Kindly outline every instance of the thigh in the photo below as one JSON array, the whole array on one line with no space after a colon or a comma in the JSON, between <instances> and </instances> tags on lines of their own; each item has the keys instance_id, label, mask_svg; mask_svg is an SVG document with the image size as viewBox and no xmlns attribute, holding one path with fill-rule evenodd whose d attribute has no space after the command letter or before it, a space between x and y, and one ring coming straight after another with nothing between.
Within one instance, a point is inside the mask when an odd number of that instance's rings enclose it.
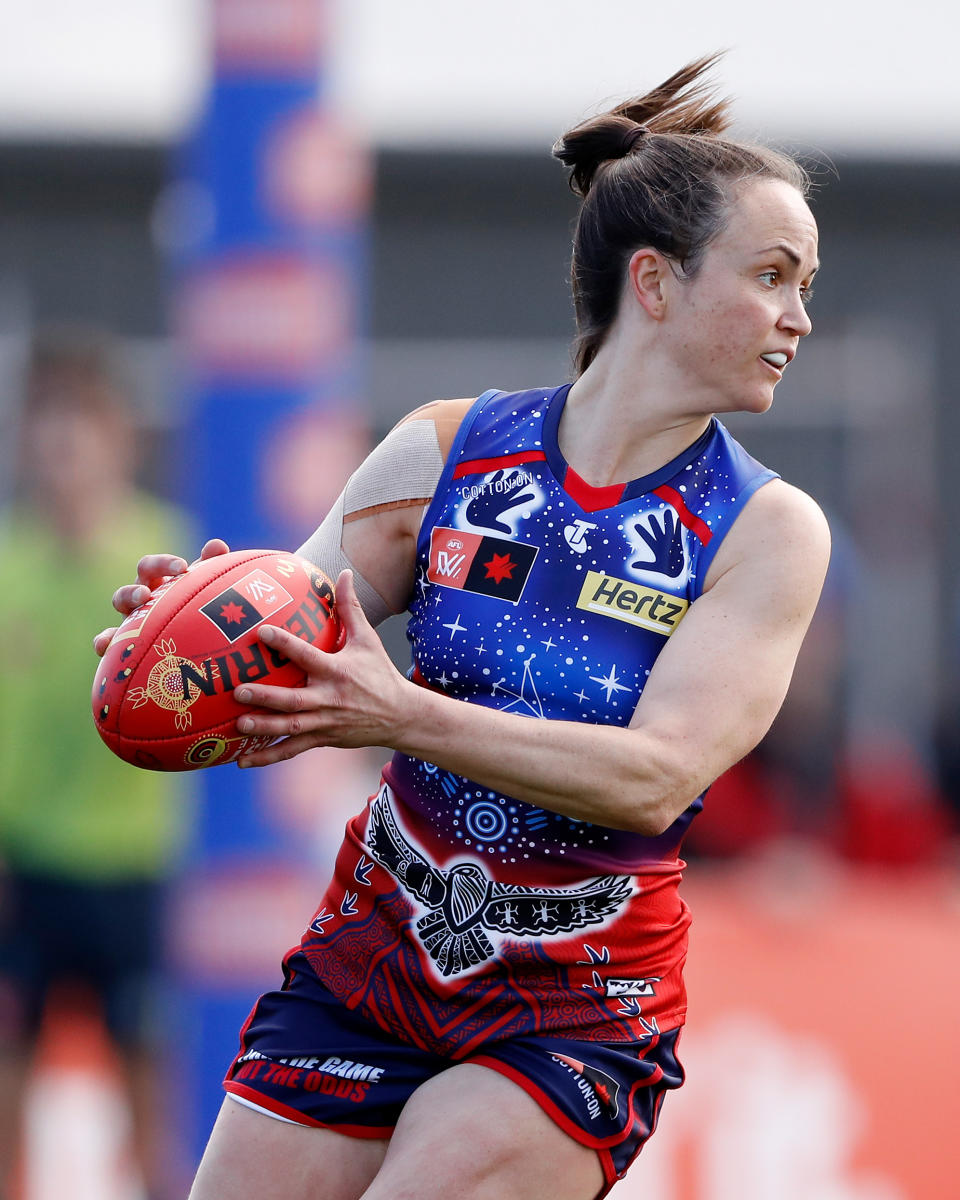
<instances>
[{"instance_id":1,"label":"thigh","mask_svg":"<svg viewBox=\"0 0 960 1200\"><path fill-rule=\"evenodd\" d=\"M365 1139L346 1136L332 1130L291 1124L252 1110L228 1096L215 1123L188 1200L222 1200L226 1197L241 1196L257 1200L359 1200L382 1164L387 1144L383 1139Z\"/></svg>"},{"instance_id":2,"label":"thigh","mask_svg":"<svg viewBox=\"0 0 960 1200\"><path fill-rule=\"evenodd\" d=\"M510 1080L486 1067L461 1063L424 1083L405 1105L379 1171L363 1200L449 1200L450 1196L472 1200L591 1200L603 1192L605 1183L598 1155L563 1132L528 1094Z\"/></svg>"}]
</instances>

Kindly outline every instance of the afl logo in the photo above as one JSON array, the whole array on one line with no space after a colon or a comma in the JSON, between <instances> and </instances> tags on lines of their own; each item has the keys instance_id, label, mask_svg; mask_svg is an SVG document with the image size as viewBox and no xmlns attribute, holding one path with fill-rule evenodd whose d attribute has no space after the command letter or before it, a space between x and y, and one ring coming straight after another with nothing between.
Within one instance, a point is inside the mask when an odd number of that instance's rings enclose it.
<instances>
[{"instance_id":1,"label":"afl logo","mask_svg":"<svg viewBox=\"0 0 960 1200\"><path fill-rule=\"evenodd\" d=\"M461 550L463 547L463 541L453 538L447 541L447 549Z\"/></svg>"}]
</instances>

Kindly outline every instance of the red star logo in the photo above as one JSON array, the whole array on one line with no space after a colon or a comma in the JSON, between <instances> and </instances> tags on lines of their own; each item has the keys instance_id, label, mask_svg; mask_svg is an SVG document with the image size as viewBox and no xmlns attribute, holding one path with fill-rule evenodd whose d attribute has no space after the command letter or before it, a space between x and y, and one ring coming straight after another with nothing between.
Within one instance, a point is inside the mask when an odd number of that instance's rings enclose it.
<instances>
[{"instance_id":1,"label":"red star logo","mask_svg":"<svg viewBox=\"0 0 960 1200\"><path fill-rule=\"evenodd\" d=\"M494 553L491 560L483 565L487 568L485 578L493 579L495 583L499 584L505 579L510 579L517 564L511 561L509 551L505 554L501 555Z\"/></svg>"},{"instance_id":2,"label":"red star logo","mask_svg":"<svg viewBox=\"0 0 960 1200\"><path fill-rule=\"evenodd\" d=\"M240 623L246 619L246 614L243 607L232 601L221 607L221 617L228 623Z\"/></svg>"}]
</instances>

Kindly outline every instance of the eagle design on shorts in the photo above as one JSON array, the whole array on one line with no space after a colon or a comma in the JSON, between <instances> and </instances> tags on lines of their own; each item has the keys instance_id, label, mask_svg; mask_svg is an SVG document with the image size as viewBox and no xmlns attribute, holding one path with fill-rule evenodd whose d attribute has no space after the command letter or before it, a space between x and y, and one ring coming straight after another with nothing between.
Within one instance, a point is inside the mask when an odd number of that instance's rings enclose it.
<instances>
[{"instance_id":1,"label":"eagle design on shorts","mask_svg":"<svg viewBox=\"0 0 960 1200\"><path fill-rule=\"evenodd\" d=\"M495 951L487 931L539 936L569 932L600 922L617 911L632 894L630 877L607 875L570 888L530 888L502 884L489 878L477 863L459 863L446 870L432 866L401 833L383 791L373 803L366 839L373 856L431 911L415 923L424 945L444 977L462 972L492 957Z\"/></svg>"}]
</instances>

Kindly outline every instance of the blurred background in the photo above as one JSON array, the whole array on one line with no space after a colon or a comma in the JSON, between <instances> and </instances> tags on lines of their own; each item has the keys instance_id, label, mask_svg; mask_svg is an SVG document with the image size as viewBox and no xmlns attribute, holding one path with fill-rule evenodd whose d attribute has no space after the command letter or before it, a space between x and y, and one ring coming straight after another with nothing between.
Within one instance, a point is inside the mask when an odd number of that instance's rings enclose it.
<instances>
[{"instance_id":1,"label":"blurred background","mask_svg":"<svg viewBox=\"0 0 960 1200\"><path fill-rule=\"evenodd\" d=\"M154 777L113 760L89 725L90 635L111 622L110 597L145 551L170 548L191 556L208 535L242 546L301 544L368 448L407 410L436 397L554 384L569 376L568 254L575 203L548 148L562 130L714 49L729 49L715 78L736 100L737 132L797 151L813 170L823 266L811 312L815 328L766 415L728 422L752 453L819 499L831 518L836 546L825 593L781 715L761 747L716 784L688 840L687 898L693 909L685 1089L668 1101L659 1133L615 1196L700 1200L953 1200L960 1034L956 1017L960 920L960 491L960 397L953 364L960 255L960 79L953 58L960 18L947 2L915 5L906 24L870 18L854 0L815 0L789 14L746 0L719 7L693 0L677 13L623 0L490 0L482 7L379 0L36 0L6 7L0 51L0 718L0 1151L11 1197L150 1200L183 1195L215 1114L241 1022L316 905L345 821L374 786L381 753L317 752L262 773L220 769L179 778ZM69 946L78 977L34 1004L45 970L39 945ZM46 925L27 946L17 916L33 896ZM403 621L394 617L382 633L403 665Z\"/></svg>"}]
</instances>

